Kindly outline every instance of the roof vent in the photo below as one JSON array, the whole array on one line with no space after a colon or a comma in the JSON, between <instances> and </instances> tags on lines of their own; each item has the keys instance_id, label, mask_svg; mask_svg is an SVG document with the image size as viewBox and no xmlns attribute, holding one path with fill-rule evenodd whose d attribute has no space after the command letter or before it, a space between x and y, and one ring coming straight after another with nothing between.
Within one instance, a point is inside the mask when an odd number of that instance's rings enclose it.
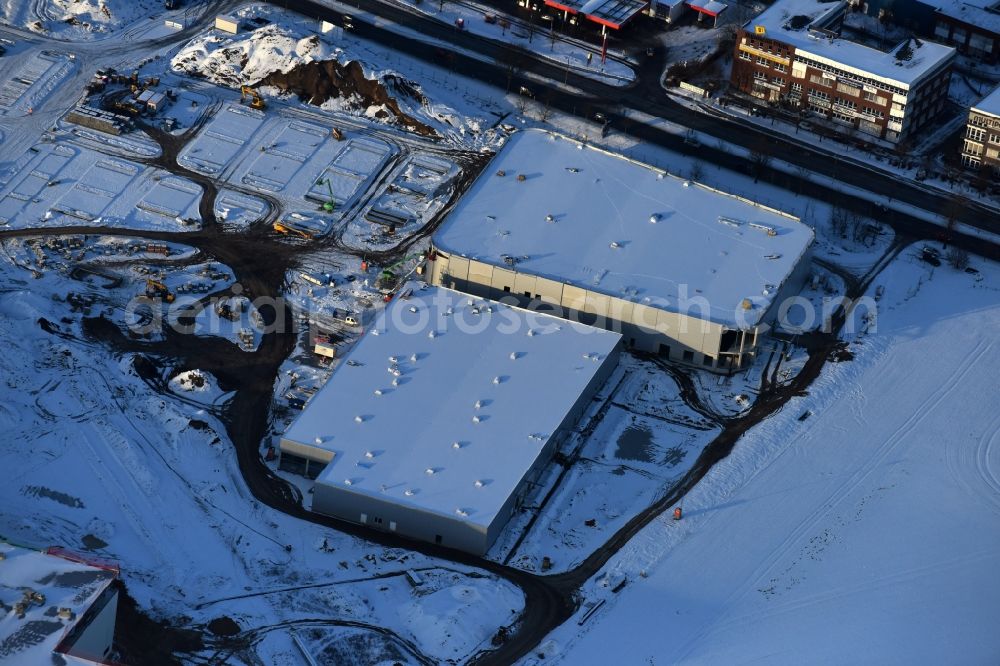
<instances>
[{"instance_id":1,"label":"roof vent","mask_svg":"<svg viewBox=\"0 0 1000 666\"><path fill-rule=\"evenodd\" d=\"M436 337L436 333L434 330L430 330L432 331L429 331L428 336L430 339L434 339Z\"/></svg>"},{"instance_id":2,"label":"roof vent","mask_svg":"<svg viewBox=\"0 0 1000 666\"><path fill-rule=\"evenodd\" d=\"M456 514L463 517L468 517L469 513L468 510L461 508L457 508L455 511Z\"/></svg>"},{"instance_id":3,"label":"roof vent","mask_svg":"<svg viewBox=\"0 0 1000 666\"><path fill-rule=\"evenodd\" d=\"M316 445L322 445L323 441L323 438L318 436L314 440Z\"/></svg>"},{"instance_id":4,"label":"roof vent","mask_svg":"<svg viewBox=\"0 0 1000 666\"><path fill-rule=\"evenodd\" d=\"M773 227L766 225L758 223L751 222L748 227L767 233L768 236L777 236L777 230Z\"/></svg>"},{"instance_id":5,"label":"roof vent","mask_svg":"<svg viewBox=\"0 0 1000 666\"><path fill-rule=\"evenodd\" d=\"M375 389L374 391L374 395L378 396L382 396L383 395L383 391L380 389Z\"/></svg>"},{"instance_id":6,"label":"roof vent","mask_svg":"<svg viewBox=\"0 0 1000 666\"><path fill-rule=\"evenodd\" d=\"M474 483L475 488L481 488L485 485L482 480L477 479Z\"/></svg>"},{"instance_id":7,"label":"roof vent","mask_svg":"<svg viewBox=\"0 0 1000 666\"><path fill-rule=\"evenodd\" d=\"M655 213L650 216L649 221L652 225L656 223L661 219L661 215L657 213Z\"/></svg>"},{"instance_id":8,"label":"roof vent","mask_svg":"<svg viewBox=\"0 0 1000 666\"><path fill-rule=\"evenodd\" d=\"M418 357L416 353L415 353L410 356L410 361L414 363L416 363L418 359Z\"/></svg>"},{"instance_id":9,"label":"roof vent","mask_svg":"<svg viewBox=\"0 0 1000 666\"><path fill-rule=\"evenodd\" d=\"M371 459L375 456L374 452L369 450L369 451L364 452L366 453L364 454L366 458Z\"/></svg>"},{"instance_id":10,"label":"roof vent","mask_svg":"<svg viewBox=\"0 0 1000 666\"><path fill-rule=\"evenodd\" d=\"M547 214L545 218L545 221L550 223L554 222L555 218L552 214Z\"/></svg>"},{"instance_id":11,"label":"roof vent","mask_svg":"<svg viewBox=\"0 0 1000 666\"><path fill-rule=\"evenodd\" d=\"M406 489L405 491L404 489L404 495L410 497L408 496L412 496L415 494L414 490L410 489Z\"/></svg>"},{"instance_id":12,"label":"roof vent","mask_svg":"<svg viewBox=\"0 0 1000 666\"><path fill-rule=\"evenodd\" d=\"M354 485L353 484L353 480L349 478L344 480L344 484L348 486Z\"/></svg>"},{"instance_id":13,"label":"roof vent","mask_svg":"<svg viewBox=\"0 0 1000 666\"><path fill-rule=\"evenodd\" d=\"M530 338L531 337L535 335L535 331L532 329L528 329L527 334Z\"/></svg>"},{"instance_id":14,"label":"roof vent","mask_svg":"<svg viewBox=\"0 0 1000 666\"><path fill-rule=\"evenodd\" d=\"M501 383L501 379L500 376L497 376L493 378L492 382L494 385L498 385Z\"/></svg>"},{"instance_id":15,"label":"roof vent","mask_svg":"<svg viewBox=\"0 0 1000 666\"><path fill-rule=\"evenodd\" d=\"M426 468L425 470L425 474L430 475L434 475L436 470L433 468Z\"/></svg>"},{"instance_id":16,"label":"roof vent","mask_svg":"<svg viewBox=\"0 0 1000 666\"><path fill-rule=\"evenodd\" d=\"M519 357L518 352L514 351L516 352L511 352L510 357L511 360L517 360Z\"/></svg>"},{"instance_id":17,"label":"roof vent","mask_svg":"<svg viewBox=\"0 0 1000 666\"><path fill-rule=\"evenodd\" d=\"M472 417L472 422L478 424L481 422L481 417L477 415L476 415Z\"/></svg>"},{"instance_id":18,"label":"roof vent","mask_svg":"<svg viewBox=\"0 0 1000 666\"><path fill-rule=\"evenodd\" d=\"M399 385L399 378L397 377L392 380L391 385L394 387L398 387Z\"/></svg>"},{"instance_id":19,"label":"roof vent","mask_svg":"<svg viewBox=\"0 0 1000 666\"><path fill-rule=\"evenodd\" d=\"M477 410L481 409L483 405L481 400L477 400L474 405L474 408Z\"/></svg>"},{"instance_id":20,"label":"roof vent","mask_svg":"<svg viewBox=\"0 0 1000 666\"><path fill-rule=\"evenodd\" d=\"M620 248L621 247L619 243L617 241L613 241L610 243L610 247L614 249Z\"/></svg>"},{"instance_id":21,"label":"roof vent","mask_svg":"<svg viewBox=\"0 0 1000 666\"><path fill-rule=\"evenodd\" d=\"M364 419L364 417L360 415L358 415L354 417L354 421L357 423L363 423Z\"/></svg>"},{"instance_id":22,"label":"roof vent","mask_svg":"<svg viewBox=\"0 0 1000 666\"><path fill-rule=\"evenodd\" d=\"M455 440L452 444L452 448L456 450L460 450L462 447L460 442L456 441Z\"/></svg>"}]
</instances>

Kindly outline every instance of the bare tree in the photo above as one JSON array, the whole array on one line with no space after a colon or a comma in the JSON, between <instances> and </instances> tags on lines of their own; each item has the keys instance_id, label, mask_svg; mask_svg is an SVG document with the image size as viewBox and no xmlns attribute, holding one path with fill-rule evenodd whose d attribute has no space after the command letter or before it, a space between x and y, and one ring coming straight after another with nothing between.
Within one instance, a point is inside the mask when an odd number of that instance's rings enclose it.
<instances>
[{"instance_id":1,"label":"bare tree","mask_svg":"<svg viewBox=\"0 0 1000 666\"><path fill-rule=\"evenodd\" d=\"M703 178L704 174L704 169L702 163L699 161L695 160L692 164L690 171L690 180L697 182L701 182Z\"/></svg>"},{"instance_id":2,"label":"bare tree","mask_svg":"<svg viewBox=\"0 0 1000 666\"><path fill-rule=\"evenodd\" d=\"M848 213L845 209L838 207L831 208L829 221L832 233L842 238L846 238L849 224L849 217Z\"/></svg>"},{"instance_id":3,"label":"bare tree","mask_svg":"<svg viewBox=\"0 0 1000 666\"><path fill-rule=\"evenodd\" d=\"M749 157L752 168L752 172L754 179L754 183L758 182L764 171L771 162L771 156L760 150L756 149L751 151Z\"/></svg>"},{"instance_id":4,"label":"bare tree","mask_svg":"<svg viewBox=\"0 0 1000 666\"><path fill-rule=\"evenodd\" d=\"M960 248L953 247L946 253L946 259L951 266L958 270L965 270L969 264L969 256L968 252Z\"/></svg>"}]
</instances>

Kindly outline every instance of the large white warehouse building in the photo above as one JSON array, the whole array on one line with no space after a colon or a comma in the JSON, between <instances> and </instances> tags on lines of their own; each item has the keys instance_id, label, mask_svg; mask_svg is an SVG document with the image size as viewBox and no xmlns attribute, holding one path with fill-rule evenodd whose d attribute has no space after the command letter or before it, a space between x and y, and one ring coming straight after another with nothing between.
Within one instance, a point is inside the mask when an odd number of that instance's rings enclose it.
<instances>
[{"instance_id":1,"label":"large white warehouse building","mask_svg":"<svg viewBox=\"0 0 1000 666\"><path fill-rule=\"evenodd\" d=\"M407 299L397 299L388 306L280 440L281 468L315 478L311 509L350 521L477 554L488 550L564 436L572 429L616 365L622 339L619 334L426 285Z\"/></svg>"},{"instance_id":2,"label":"large white warehouse building","mask_svg":"<svg viewBox=\"0 0 1000 666\"><path fill-rule=\"evenodd\" d=\"M429 282L488 298L515 298L524 306L543 306L558 315L623 333L625 345L721 372L732 371L746 364L755 351L764 325L772 321L782 299L798 293L807 276L813 231L793 216L678 178L657 169L541 129L516 132L450 214L434 237L427 273Z\"/></svg>"}]
</instances>

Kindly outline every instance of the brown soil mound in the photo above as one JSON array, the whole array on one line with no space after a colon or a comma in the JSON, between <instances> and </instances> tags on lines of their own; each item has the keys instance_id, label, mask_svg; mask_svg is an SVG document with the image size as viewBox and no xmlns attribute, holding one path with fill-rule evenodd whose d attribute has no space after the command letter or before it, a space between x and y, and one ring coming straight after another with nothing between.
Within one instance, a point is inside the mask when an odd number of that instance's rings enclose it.
<instances>
[{"instance_id":1,"label":"brown soil mound","mask_svg":"<svg viewBox=\"0 0 1000 666\"><path fill-rule=\"evenodd\" d=\"M403 112L387 87L391 87L395 95L408 97L419 104L425 104L425 98L412 83L393 75L385 76L383 81L366 78L360 63L353 61L343 64L335 60L307 62L299 65L286 72L274 72L257 83L261 86L274 86L283 91L295 93L301 100L318 106L330 99L342 98L359 111L375 105L383 107L374 114L377 118L386 119L391 116L391 121L411 131L427 136L437 135L432 128Z\"/></svg>"}]
</instances>

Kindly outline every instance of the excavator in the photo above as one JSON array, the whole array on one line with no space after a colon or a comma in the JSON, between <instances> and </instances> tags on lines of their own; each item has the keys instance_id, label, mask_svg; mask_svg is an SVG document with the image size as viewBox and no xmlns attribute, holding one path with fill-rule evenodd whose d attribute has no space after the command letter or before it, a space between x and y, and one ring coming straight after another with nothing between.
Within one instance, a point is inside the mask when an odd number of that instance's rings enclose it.
<instances>
[{"instance_id":1,"label":"excavator","mask_svg":"<svg viewBox=\"0 0 1000 666\"><path fill-rule=\"evenodd\" d=\"M171 303L174 301L175 297L162 282L151 279L147 279L146 284L146 296L150 298L163 298L164 302Z\"/></svg>"},{"instance_id":2,"label":"excavator","mask_svg":"<svg viewBox=\"0 0 1000 666\"><path fill-rule=\"evenodd\" d=\"M284 234L293 234L308 240L313 240L313 235L306 231L295 227L284 224L280 222L275 222L272 226L276 232Z\"/></svg>"},{"instance_id":3,"label":"excavator","mask_svg":"<svg viewBox=\"0 0 1000 666\"><path fill-rule=\"evenodd\" d=\"M263 100L255 89L254 89L244 85L241 88L241 103L245 103L248 96L250 97L250 107L259 110L263 110L266 106Z\"/></svg>"},{"instance_id":4,"label":"excavator","mask_svg":"<svg viewBox=\"0 0 1000 666\"><path fill-rule=\"evenodd\" d=\"M422 261L424 257L423 253L415 253L407 256L384 268L376 282L376 288L380 290L385 296L391 296L391 292L399 286L400 281L400 277L396 271L400 266L414 259Z\"/></svg>"}]
</instances>

